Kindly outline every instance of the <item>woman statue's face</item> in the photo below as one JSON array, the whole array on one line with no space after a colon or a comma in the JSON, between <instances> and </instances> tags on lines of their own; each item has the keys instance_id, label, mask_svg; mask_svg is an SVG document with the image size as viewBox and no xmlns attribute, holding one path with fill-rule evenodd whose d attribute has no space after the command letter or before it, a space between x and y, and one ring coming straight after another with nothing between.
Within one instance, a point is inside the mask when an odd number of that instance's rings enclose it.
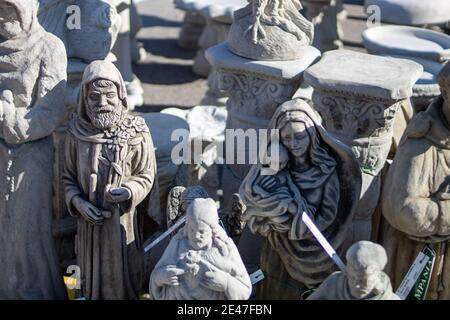
<instances>
[{"instance_id":1,"label":"woman statue's face","mask_svg":"<svg viewBox=\"0 0 450 320\"><path fill-rule=\"evenodd\" d=\"M309 148L310 142L310 138L306 130L305 124L301 122L290 122L282 128L281 133L281 140L283 144L295 158L301 157L305 155Z\"/></svg>"},{"instance_id":2,"label":"woman statue's face","mask_svg":"<svg viewBox=\"0 0 450 320\"><path fill-rule=\"evenodd\" d=\"M194 250L209 249L212 245L212 231L209 225L201 221L188 220L187 225L187 233L189 242L191 246Z\"/></svg>"}]
</instances>

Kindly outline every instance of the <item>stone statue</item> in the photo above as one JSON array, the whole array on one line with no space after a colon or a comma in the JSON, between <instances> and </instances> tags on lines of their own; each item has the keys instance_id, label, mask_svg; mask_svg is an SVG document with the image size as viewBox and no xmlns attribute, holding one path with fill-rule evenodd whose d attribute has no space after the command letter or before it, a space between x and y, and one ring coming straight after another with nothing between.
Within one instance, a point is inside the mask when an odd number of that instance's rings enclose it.
<instances>
[{"instance_id":1,"label":"stone statue","mask_svg":"<svg viewBox=\"0 0 450 320\"><path fill-rule=\"evenodd\" d=\"M450 248L448 240L450 239L450 159L450 67L448 63L440 73L439 79L442 95L435 99L427 110L414 116L402 138L395 157L387 175L382 196L382 209L385 219L389 222L390 226L383 237L389 260L387 271L396 287L400 284L419 252L427 245L436 252L437 258L432 274L427 299L450 299Z\"/></svg>"},{"instance_id":2,"label":"stone statue","mask_svg":"<svg viewBox=\"0 0 450 320\"><path fill-rule=\"evenodd\" d=\"M230 31L229 40L230 49L235 53L250 59L261 60L292 60L301 58L304 54L304 50L300 50L312 43L314 32L314 25L302 16L299 11L303 8L299 0L247 0L250 2L248 6L239 10L235 11L235 21Z\"/></svg>"},{"instance_id":3,"label":"stone statue","mask_svg":"<svg viewBox=\"0 0 450 320\"><path fill-rule=\"evenodd\" d=\"M235 245L219 224L219 218L214 200L210 199L194 199L188 208L186 225L172 239L151 275L150 284L150 293L155 300L228 300L249 299L252 289L250 279Z\"/></svg>"},{"instance_id":4,"label":"stone statue","mask_svg":"<svg viewBox=\"0 0 450 320\"><path fill-rule=\"evenodd\" d=\"M343 11L342 0L305 0L303 3L306 10L305 17L313 23L314 27L314 35L313 46L317 48L322 52L343 48L343 41L342 43L343 32L341 20L343 20L342 15L347 13Z\"/></svg>"},{"instance_id":5,"label":"stone statue","mask_svg":"<svg viewBox=\"0 0 450 320\"><path fill-rule=\"evenodd\" d=\"M383 272L387 262L387 257L385 249L381 245L368 241L360 241L351 246L346 255L347 263L347 268L346 273L340 271L333 274L325 280L313 294L307 300L401 300L393 291L390 280L387 274Z\"/></svg>"},{"instance_id":6,"label":"stone statue","mask_svg":"<svg viewBox=\"0 0 450 320\"><path fill-rule=\"evenodd\" d=\"M278 129L280 138L280 157L270 161L279 163L279 169L271 175L265 175L262 164L254 165L251 169L240 188L240 195L247 208L243 218L253 233L258 233L266 238L261 258L261 268L268 276L262 284L257 294L259 298L298 299L300 292L316 287L335 270L335 265L300 218L305 211L339 254L345 252L347 232L352 220L355 208L359 199L361 180L358 164L350 148L328 134L322 126L319 118L305 101L298 99L283 103L275 113L269 129ZM299 290L287 291L285 286ZM269 144L278 142L272 139Z\"/></svg>"},{"instance_id":7,"label":"stone statue","mask_svg":"<svg viewBox=\"0 0 450 320\"><path fill-rule=\"evenodd\" d=\"M45 30L59 37L65 43L68 59L69 57L68 71L68 87L66 93L66 98L67 118L75 111L80 91L80 84L83 72L86 66L91 62L97 60L104 60L113 61L117 59L111 51L117 39L121 23L121 19L117 12L114 0L92 0L88 1L80 0L39 0L39 9L38 18ZM80 26L71 25L79 18ZM70 10L72 6L80 9L79 12Z\"/></svg>"},{"instance_id":8,"label":"stone statue","mask_svg":"<svg viewBox=\"0 0 450 320\"><path fill-rule=\"evenodd\" d=\"M78 217L78 227L76 245L77 261L82 273L82 291L85 298L94 300L101 299L137 299L142 282L143 254L142 241L142 211L137 209L140 203L145 204L156 180L156 163L152 139L147 126L142 118L128 115L126 89L120 73L112 63L105 61L94 61L85 70L82 82L80 102L76 116L71 121L65 143L65 160L63 177L67 206L71 215Z\"/></svg>"},{"instance_id":9,"label":"stone statue","mask_svg":"<svg viewBox=\"0 0 450 320\"><path fill-rule=\"evenodd\" d=\"M242 217L246 209L246 207L238 193L233 194L230 207L229 212L226 216L226 220L225 220L229 236L233 238L237 242L242 234L246 224Z\"/></svg>"},{"instance_id":10,"label":"stone statue","mask_svg":"<svg viewBox=\"0 0 450 320\"><path fill-rule=\"evenodd\" d=\"M0 275L0 299L66 299L66 293L52 236L52 207L53 145L51 135L64 118L64 100L67 62L64 46L59 39L45 31L37 21L37 2L32 0L0 0L0 171L1 178L0 241L2 245L0 252L0 264L2 268Z\"/></svg>"},{"instance_id":11,"label":"stone statue","mask_svg":"<svg viewBox=\"0 0 450 320\"><path fill-rule=\"evenodd\" d=\"M65 271L68 266L76 264L76 257L74 249L77 220L68 213L65 201L65 192L61 178L64 159L64 142L67 131L67 126L72 114L76 112L80 90L80 86L84 70L90 62L97 60L116 60L110 49L116 40L120 23L120 18L110 0L39 0L38 20L45 30L57 36L64 42L68 56L67 75L67 84L65 94L65 106L66 114L63 122L53 134L55 150L55 158L53 192L53 232L61 267Z\"/></svg>"},{"instance_id":12,"label":"stone statue","mask_svg":"<svg viewBox=\"0 0 450 320\"><path fill-rule=\"evenodd\" d=\"M115 5L117 12L121 19L121 23L116 43L112 49L112 51L117 58L115 64L120 71L127 87L128 101L128 106L129 110L133 110L138 106L142 106L144 103L144 92L142 84L137 76L133 73L132 66L131 43L132 37L131 33L132 23L131 18L132 0L108 0L109 3Z\"/></svg>"},{"instance_id":13,"label":"stone statue","mask_svg":"<svg viewBox=\"0 0 450 320\"><path fill-rule=\"evenodd\" d=\"M111 0L92 0L88 1L76 0L39 0L39 20L46 30L58 36L66 45L69 58L75 58L87 62L109 58L111 50L116 40L121 21L114 6L116 4ZM80 26L72 26L69 11L71 5L77 6L80 10ZM75 19L76 13L72 13Z\"/></svg>"},{"instance_id":14,"label":"stone statue","mask_svg":"<svg viewBox=\"0 0 450 320\"><path fill-rule=\"evenodd\" d=\"M305 81L313 87L312 101L314 108L320 115L323 121L323 125L329 133L345 144L351 147L359 163L362 174L362 185L360 198L351 229L348 234L350 244L363 240L375 240L378 235L379 224L377 218L376 209L379 203L382 184L382 174L391 152L394 148L393 143L402 128L402 123L406 121L406 110L410 110L410 99L413 93L413 86L423 72L422 66L410 60L372 55L343 49L325 52L320 61L306 70L304 74Z\"/></svg>"},{"instance_id":15,"label":"stone statue","mask_svg":"<svg viewBox=\"0 0 450 320\"><path fill-rule=\"evenodd\" d=\"M168 197L167 206L167 226L168 228L172 225L181 217L186 214L187 209L193 200L199 198L209 198L208 194L204 188L200 186L192 186L186 188L182 186L175 186L170 192Z\"/></svg>"}]
</instances>

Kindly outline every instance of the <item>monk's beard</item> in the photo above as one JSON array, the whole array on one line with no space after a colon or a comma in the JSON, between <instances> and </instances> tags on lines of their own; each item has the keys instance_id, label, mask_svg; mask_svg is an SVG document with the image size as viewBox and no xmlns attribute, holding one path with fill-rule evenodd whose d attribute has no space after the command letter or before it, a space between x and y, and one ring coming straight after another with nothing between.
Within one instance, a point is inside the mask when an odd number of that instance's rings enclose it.
<instances>
[{"instance_id":1,"label":"monk's beard","mask_svg":"<svg viewBox=\"0 0 450 320\"><path fill-rule=\"evenodd\" d=\"M121 119L122 112L122 108L114 108L109 106L104 108L97 108L94 112L88 107L87 113L91 121L92 125L101 130L106 130L111 128L118 124Z\"/></svg>"}]
</instances>

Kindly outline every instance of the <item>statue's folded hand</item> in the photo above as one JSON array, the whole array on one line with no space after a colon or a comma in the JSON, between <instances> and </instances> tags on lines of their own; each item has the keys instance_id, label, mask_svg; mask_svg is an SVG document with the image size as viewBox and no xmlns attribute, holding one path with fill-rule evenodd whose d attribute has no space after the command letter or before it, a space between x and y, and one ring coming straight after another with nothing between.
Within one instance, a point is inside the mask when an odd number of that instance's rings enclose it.
<instances>
[{"instance_id":1,"label":"statue's folded hand","mask_svg":"<svg viewBox=\"0 0 450 320\"><path fill-rule=\"evenodd\" d=\"M228 286L228 277L229 275L225 272L215 267L204 273L202 281L202 285L214 291L223 292L227 290Z\"/></svg>"},{"instance_id":2,"label":"statue's folded hand","mask_svg":"<svg viewBox=\"0 0 450 320\"><path fill-rule=\"evenodd\" d=\"M119 203L124 202L131 199L132 195L131 190L125 187L121 187L119 188L112 188L106 191L105 193L105 197L108 202L113 203Z\"/></svg>"},{"instance_id":3,"label":"statue's folded hand","mask_svg":"<svg viewBox=\"0 0 450 320\"><path fill-rule=\"evenodd\" d=\"M178 286L179 284L179 276L180 276L186 273L183 269L178 268L175 266L170 265L165 267L166 268L162 268L157 272L155 281L158 286L168 285L173 286Z\"/></svg>"},{"instance_id":4,"label":"statue's folded hand","mask_svg":"<svg viewBox=\"0 0 450 320\"><path fill-rule=\"evenodd\" d=\"M103 214L102 213L97 207L93 205L89 202L84 200L80 197L75 197L72 201L73 204L77 210L78 213L89 223L93 225L102 225L104 220Z\"/></svg>"}]
</instances>

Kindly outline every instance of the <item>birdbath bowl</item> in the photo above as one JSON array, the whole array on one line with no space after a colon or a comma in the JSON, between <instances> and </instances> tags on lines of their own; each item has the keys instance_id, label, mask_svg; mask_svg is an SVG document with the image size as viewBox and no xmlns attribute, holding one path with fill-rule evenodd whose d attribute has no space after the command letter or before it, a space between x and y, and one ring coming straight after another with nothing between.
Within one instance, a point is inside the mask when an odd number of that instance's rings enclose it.
<instances>
[{"instance_id":1,"label":"birdbath bowl","mask_svg":"<svg viewBox=\"0 0 450 320\"><path fill-rule=\"evenodd\" d=\"M362 35L364 44L370 53L382 55L395 55L407 57L412 57L435 61L440 63L444 63L450 59L450 36L430 30L415 27L403 26L381 26L368 29Z\"/></svg>"},{"instance_id":2,"label":"birdbath bowl","mask_svg":"<svg viewBox=\"0 0 450 320\"><path fill-rule=\"evenodd\" d=\"M429 24L440 24L450 21L450 1L446 0L366 0L365 3L366 8L373 5L380 7L381 17L381 21L401 25L415 25L419 26Z\"/></svg>"}]
</instances>

